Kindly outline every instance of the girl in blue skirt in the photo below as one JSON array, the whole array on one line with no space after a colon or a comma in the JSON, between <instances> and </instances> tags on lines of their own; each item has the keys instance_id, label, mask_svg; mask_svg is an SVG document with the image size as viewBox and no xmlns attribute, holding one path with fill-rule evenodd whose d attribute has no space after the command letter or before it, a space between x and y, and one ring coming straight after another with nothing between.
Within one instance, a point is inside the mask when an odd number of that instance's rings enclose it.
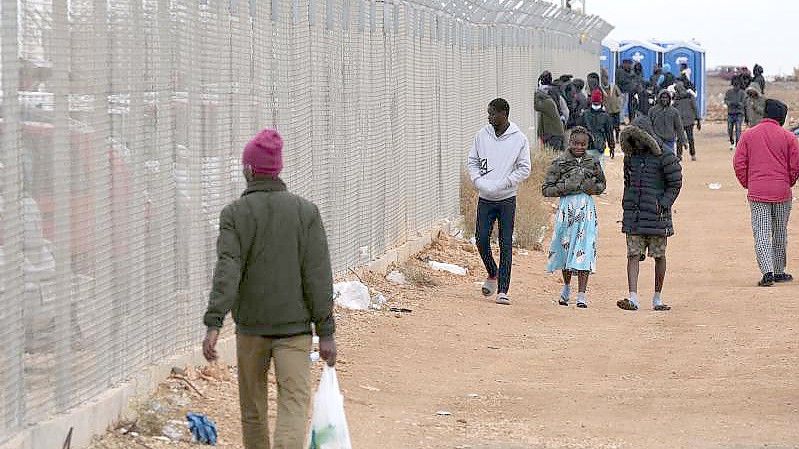
<instances>
[{"instance_id":1,"label":"girl in blue skirt","mask_svg":"<svg viewBox=\"0 0 799 449\"><path fill-rule=\"evenodd\" d=\"M589 275L596 270L596 246L598 223L595 203L592 196L601 194L606 189L606 180L599 161L586 153L591 137L588 131L582 127L577 127L571 130L568 148L552 162L542 188L543 195L547 197L560 197L548 260L547 271L551 273L557 270L562 270L564 284L558 303L568 307L570 296L570 283L573 274L577 273L578 283L577 307L587 308L586 293Z\"/></svg>"}]
</instances>

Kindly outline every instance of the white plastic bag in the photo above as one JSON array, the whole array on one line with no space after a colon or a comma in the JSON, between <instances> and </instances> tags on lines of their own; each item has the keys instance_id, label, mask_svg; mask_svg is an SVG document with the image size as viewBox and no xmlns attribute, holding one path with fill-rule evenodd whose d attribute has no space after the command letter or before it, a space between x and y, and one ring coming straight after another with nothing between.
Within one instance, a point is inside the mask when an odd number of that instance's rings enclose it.
<instances>
[{"instance_id":1,"label":"white plastic bag","mask_svg":"<svg viewBox=\"0 0 799 449\"><path fill-rule=\"evenodd\" d=\"M354 310L368 310L371 302L371 296L368 287L360 282L356 281L349 281L334 284L334 291L336 295L335 300L335 304L341 307Z\"/></svg>"},{"instance_id":2,"label":"white plastic bag","mask_svg":"<svg viewBox=\"0 0 799 449\"><path fill-rule=\"evenodd\" d=\"M325 364L317 392L315 394L313 404L313 412L309 442L309 449L352 449L344 410L343 397L340 391L335 369Z\"/></svg>"}]
</instances>

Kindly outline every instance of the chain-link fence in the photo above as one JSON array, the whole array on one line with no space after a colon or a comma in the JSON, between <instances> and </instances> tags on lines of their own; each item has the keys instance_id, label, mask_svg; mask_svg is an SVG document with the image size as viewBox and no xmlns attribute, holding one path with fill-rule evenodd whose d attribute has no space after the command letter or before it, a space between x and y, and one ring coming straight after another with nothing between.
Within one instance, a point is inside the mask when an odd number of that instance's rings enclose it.
<instances>
[{"instance_id":1,"label":"chain-link fence","mask_svg":"<svg viewBox=\"0 0 799 449\"><path fill-rule=\"evenodd\" d=\"M0 219L0 314L3 361L0 367L0 444L27 426L88 401L148 364L196 345L203 331L201 320L213 265L218 212L243 189L239 158L244 144L260 127L277 126L285 138L286 178L290 189L316 202L324 215L336 272L367 262L441 220L458 215L459 176L474 133L486 122L486 104L497 95L511 103L511 116L534 141L532 96L540 70L581 74L598 69L599 40L610 30L605 22L535 1L484 1L276 0L0 0L1 24Z\"/></svg>"}]
</instances>

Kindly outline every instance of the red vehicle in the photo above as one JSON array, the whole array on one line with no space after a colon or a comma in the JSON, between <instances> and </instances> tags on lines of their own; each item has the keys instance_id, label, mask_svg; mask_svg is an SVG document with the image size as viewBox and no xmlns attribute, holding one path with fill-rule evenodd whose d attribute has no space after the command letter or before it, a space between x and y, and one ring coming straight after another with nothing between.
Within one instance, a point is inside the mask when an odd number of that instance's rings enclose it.
<instances>
[{"instance_id":1,"label":"red vehicle","mask_svg":"<svg viewBox=\"0 0 799 449\"><path fill-rule=\"evenodd\" d=\"M92 236L94 231L89 221L94 216L95 198L115 204L125 204L130 198L132 173L118 147L107 143L107 139L87 125L70 119L69 124L69 148L70 162L69 191L70 241L73 272L83 272L93 247ZM58 196L54 191L52 171L58 168L53 166L54 128L52 121L52 108L45 103L29 102L31 95L20 93L20 113L22 120L20 128L20 150L22 154L23 188L26 194L35 200L41 212L44 238L53 242L56 237L55 213ZM111 188L109 192L95 192L91 181L94 173L102 169L96 161L95 149L98 145L108 146L106 151L111 177ZM48 94L35 93L38 98L46 98ZM125 251L118 244L113 251ZM4 130L0 125L0 136Z\"/></svg>"}]
</instances>

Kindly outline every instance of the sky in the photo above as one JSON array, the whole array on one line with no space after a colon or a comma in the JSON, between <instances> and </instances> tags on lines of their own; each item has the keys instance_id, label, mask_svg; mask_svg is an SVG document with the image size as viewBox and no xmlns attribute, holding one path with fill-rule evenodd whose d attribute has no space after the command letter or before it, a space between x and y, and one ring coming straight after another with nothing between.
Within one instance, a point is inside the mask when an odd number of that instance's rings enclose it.
<instances>
[{"instance_id":1,"label":"sky","mask_svg":"<svg viewBox=\"0 0 799 449\"><path fill-rule=\"evenodd\" d=\"M608 37L614 40L648 40L652 38L667 40L697 40L706 50L706 64L709 69L717 65L746 65L751 69L756 62L763 66L766 76L791 73L794 67L799 66L799 53L796 49L799 42L799 2L794 0L595 0L585 0L587 13L598 15L615 27Z\"/></svg>"}]
</instances>

